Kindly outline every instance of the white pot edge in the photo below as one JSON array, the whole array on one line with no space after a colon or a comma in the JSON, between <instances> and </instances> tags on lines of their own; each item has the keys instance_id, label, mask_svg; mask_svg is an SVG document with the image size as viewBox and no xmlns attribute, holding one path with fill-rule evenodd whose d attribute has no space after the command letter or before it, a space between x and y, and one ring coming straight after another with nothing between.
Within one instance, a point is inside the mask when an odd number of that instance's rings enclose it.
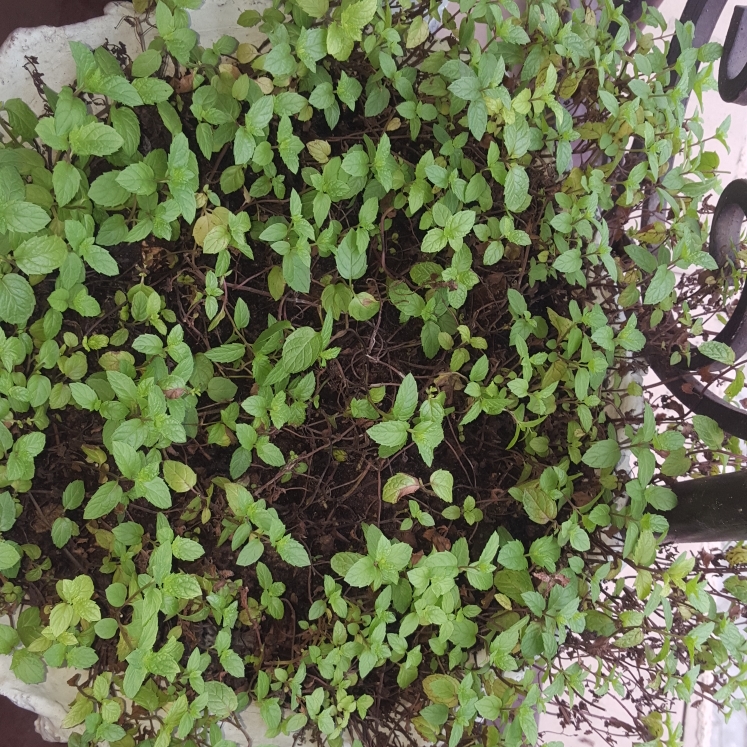
<instances>
[{"instance_id":1,"label":"white pot edge","mask_svg":"<svg viewBox=\"0 0 747 747\"><path fill-rule=\"evenodd\" d=\"M105 7L103 16L83 22L60 27L46 26L16 29L0 47L0 101L12 98L22 98L37 112L41 111L42 103L29 76L23 68L27 55L39 58L39 69L48 85L55 90L72 83L75 76L75 65L68 46L70 40L81 41L94 48L108 41L114 43L124 42L132 57L141 52L139 39L134 29L125 19L133 14L131 2L116 0ZM248 9L261 10L270 4L263 0L206 0L201 8L190 12L192 27L200 35L200 43L204 46L213 44L223 33L235 36L241 42L255 43L264 38L256 30L239 27L236 22L241 12Z\"/></svg>"}]
</instances>

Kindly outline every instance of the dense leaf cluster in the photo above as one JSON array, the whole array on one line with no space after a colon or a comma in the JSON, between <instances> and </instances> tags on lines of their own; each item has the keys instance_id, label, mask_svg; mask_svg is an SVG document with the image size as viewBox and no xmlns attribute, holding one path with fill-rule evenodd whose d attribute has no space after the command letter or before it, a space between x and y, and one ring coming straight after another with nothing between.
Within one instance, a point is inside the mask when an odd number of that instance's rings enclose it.
<instances>
[{"instance_id":1,"label":"dense leaf cluster","mask_svg":"<svg viewBox=\"0 0 747 747\"><path fill-rule=\"evenodd\" d=\"M668 66L663 18L650 8L645 32L630 25L610 0L571 11L564 0L461 2L457 16L433 2L282 0L238 18L256 44L226 36L207 49L199 45L186 12L200 0L135 0L158 33L133 60L114 48L70 44L77 67L76 85L43 92L46 108L40 119L22 100L3 103L0 160L0 578L9 624L0 625L0 653L12 654L12 671L27 683L43 682L48 666L87 670L64 726L80 728L69 744L228 745L218 726L255 702L271 737L308 728L326 744L394 744L415 734L429 742L518 746L540 742L535 714L560 707L568 726L616 733L592 718L587 704L611 692L632 702L631 734L650 745L676 744L682 733L667 713L672 700L704 697L736 709L744 703L746 580L730 574L723 591L709 580L747 560L742 547L708 559L664 550L674 477L738 464L741 445L705 416L679 422L652 408L635 373L643 353L682 361L710 313L726 307L730 290L707 251L701 202L717 185L718 162L697 118L685 120L684 98L710 88L719 45L692 46L693 27L677 26L680 59ZM698 351L728 368L727 398L739 399L745 378L730 349L706 335Z\"/></svg>"}]
</instances>

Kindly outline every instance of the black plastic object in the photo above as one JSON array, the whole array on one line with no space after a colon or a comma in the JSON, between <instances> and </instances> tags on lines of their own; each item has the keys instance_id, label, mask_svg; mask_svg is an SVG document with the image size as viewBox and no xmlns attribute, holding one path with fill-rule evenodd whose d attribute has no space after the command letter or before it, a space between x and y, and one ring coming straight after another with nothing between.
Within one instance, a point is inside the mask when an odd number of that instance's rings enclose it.
<instances>
[{"instance_id":1,"label":"black plastic object","mask_svg":"<svg viewBox=\"0 0 747 747\"><path fill-rule=\"evenodd\" d=\"M735 6L726 39L722 58L720 63L718 81L718 88L721 98L726 102L742 105L747 105L747 6Z\"/></svg>"},{"instance_id":2,"label":"black plastic object","mask_svg":"<svg viewBox=\"0 0 747 747\"><path fill-rule=\"evenodd\" d=\"M707 415L716 421L727 433L747 440L747 412L724 401L721 396L710 391L699 378L679 367L675 368L663 360L650 358L649 363L657 375L677 399L697 414ZM711 228L709 251L719 265L724 267L734 259L734 249L738 244L743 221L747 215L747 180L738 179L731 182L723 191L718 202ZM729 320L715 339L731 346L738 358L747 352L747 294L742 292L738 303ZM697 370L709 365L715 370L721 366L698 352L691 355L690 370Z\"/></svg>"},{"instance_id":3,"label":"black plastic object","mask_svg":"<svg viewBox=\"0 0 747 747\"><path fill-rule=\"evenodd\" d=\"M740 235L743 223L747 216L747 180L736 178L723 191L718 201L710 232L709 252L721 269L736 262L735 249L740 244ZM728 322L714 339L728 345L734 350L737 359L741 357L747 352L747 295L743 289L736 307L732 313ZM721 367L699 353L691 355L690 370L696 370L709 365L716 371Z\"/></svg>"},{"instance_id":4,"label":"black plastic object","mask_svg":"<svg viewBox=\"0 0 747 747\"><path fill-rule=\"evenodd\" d=\"M731 473L677 482L675 489L679 503L674 510L666 514L669 525L668 540L676 542L720 542L742 540L747 536L747 503L744 498L747 493L747 470Z\"/></svg>"},{"instance_id":5,"label":"black plastic object","mask_svg":"<svg viewBox=\"0 0 747 747\"><path fill-rule=\"evenodd\" d=\"M747 440L747 412L728 403L718 394L712 392L703 385L702 381L689 372L674 368L664 361L653 361L649 359L649 364L661 381L679 401L696 414L705 415L716 421L720 427L731 435Z\"/></svg>"},{"instance_id":6,"label":"black plastic object","mask_svg":"<svg viewBox=\"0 0 747 747\"><path fill-rule=\"evenodd\" d=\"M693 42L695 48L709 42L720 16L726 4L726 0L688 0L680 18L681 23L692 21L695 27ZM676 36L672 40L667 58L668 63L672 65L676 62L682 49Z\"/></svg>"}]
</instances>

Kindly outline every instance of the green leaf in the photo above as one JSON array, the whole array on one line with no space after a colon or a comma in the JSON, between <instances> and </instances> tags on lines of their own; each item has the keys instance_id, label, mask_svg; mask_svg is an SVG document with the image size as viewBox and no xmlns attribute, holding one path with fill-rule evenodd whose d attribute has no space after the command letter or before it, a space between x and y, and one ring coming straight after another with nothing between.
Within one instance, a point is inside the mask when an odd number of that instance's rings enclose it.
<instances>
[{"instance_id":1,"label":"green leaf","mask_svg":"<svg viewBox=\"0 0 747 747\"><path fill-rule=\"evenodd\" d=\"M501 699L494 695L489 695L481 698L474 704L480 716L488 721L496 721L500 719L502 704Z\"/></svg>"},{"instance_id":2,"label":"green leaf","mask_svg":"<svg viewBox=\"0 0 747 747\"><path fill-rule=\"evenodd\" d=\"M669 297L676 285L676 278L673 272L664 265L660 265L652 278L644 296L644 304L651 305L657 304Z\"/></svg>"},{"instance_id":3,"label":"green leaf","mask_svg":"<svg viewBox=\"0 0 747 747\"><path fill-rule=\"evenodd\" d=\"M296 68L296 63L291 53L291 49L289 43L274 44L264 60L264 69L272 75L277 77L292 75Z\"/></svg>"},{"instance_id":4,"label":"green leaf","mask_svg":"<svg viewBox=\"0 0 747 747\"><path fill-rule=\"evenodd\" d=\"M125 107L111 108L111 121L113 126L116 131L123 139L122 151L128 155L133 155L137 149L140 142L141 134L139 121L132 109Z\"/></svg>"},{"instance_id":5,"label":"green leaf","mask_svg":"<svg viewBox=\"0 0 747 747\"><path fill-rule=\"evenodd\" d=\"M529 552L529 556L534 563L544 568L549 572L554 573L556 569L556 564L560 556L560 548L556 538L552 536L538 538L531 544Z\"/></svg>"},{"instance_id":6,"label":"green leaf","mask_svg":"<svg viewBox=\"0 0 747 747\"><path fill-rule=\"evenodd\" d=\"M418 447L420 454L427 466L432 465L433 455L433 451L443 440L444 436L441 424L436 422L426 420L419 423L414 427L412 434L413 441Z\"/></svg>"},{"instance_id":7,"label":"green leaf","mask_svg":"<svg viewBox=\"0 0 747 747\"><path fill-rule=\"evenodd\" d=\"M34 292L26 279L17 274L7 274L0 278L0 321L10 324L25 325L34 310L35 302Z\"/></svg>"},{"instance_id":8,"label":"green leaf","mask_svg":"<svg viewBox=\"0 0 747 747\"><path fill-rule=\"evenodd\" d=\"M403 421L408 421L412 418L418 403L418 393L417 384L412 374L408 373L403 380L398 390L391 413L395 419Z\"/></svg>"},{"instance_id":9,"label":"green leaf","mask_svg":"<svg viewBox=\"0 0 747 747\"><path fill-rule=\"evenodd\" d=\"M198 559L204 555L204 550L198 542L190 539L177 536L172 542L172 554L178 559L189 562Z\"/></svg>"},{"instance_id":10,"label":"green leaf","mask_svg":"<svg viewBox=\"0 0 747 747\"><path fill-rule=\"evenodd\" d=\"M442 704L450 708L455 706L459 703L458 695L460 688L458 680L452 676L439 674L426 676L423 682L423 689L429 699L435 703Z\"/></svg>"},{"instance_id":11,"label":"green leaf","mask_svg":"<svg viewBox=\"0 0 747 747\"><path fill-rule=\"evenodd\" d=\"M6 541L0 539L0 570L5 570L11 568L21 560L21 556L15 548L15 547Z\"/></svg>"},{"instance_id":12,"label":"green leaf","mask_svg":"<svg viewBox=\"0 0 747 747\"><path fill-rule=\"evenodd\" d=\"M355 78L349 76L341 69L340 77L336 91L339 99L348 106L351 110L355 110L356 102L359 99L363 89L359 81Z\"/></svg>"},{"instance_id":13,"label":"green leaf","mask_svg":"<svg viewBox=\"0 0 747 747\"><path fill-rule=\"evenodd\" d=\"M124 242L128 233L128 228L124 221L123 216L117 214L110 217L101 224L96 240L101 246L112 246Z\"/></svg>"},{"instance_id":14,"label":"green leaf","mask_svg":"<svg viewBox=\"0 0 747 747\"><path fill-rule=\"evenodd\" d=\"M4 220L10 230L24 234L34 233L41 230L50 222L50 218L43 208L31 203L23 201L14 201L6 204L0 208L0 220Z\"/></svg>"},{"instance_id":15,"label":"green leaf","mask_svg":"<svg viewBox=\"0 0 747 747\"><path fill-rule=\"evenodd\" d=\"M140 96L144 104L156 104L167 101L175 91L166 81L154 78L139 78L132 81L132 85Z\"/></svg>"},{"instance_id":16,"label":"green leaf","mask_svg":"<svg viewBox=\"0 0 747 747\"><path fill-rule=\"evenodd\" d=\"M284 344L282 358L287 373L292 374L301 372L309 368L320 355L322 348L321 336L312 327L300 327L289 335Z\"/></svg>"},{"instance_id":17,"label":"green leaf","mask_svg":"<svg viewBox=\"0 0 747 747\"><path fill-rule=\"evenodd\" d=\"M137 56L133 61L131 70L134 77L139 78L145 78L151 75L157 71L161 65L162 61L162 56L161 52L155 49L148 49Z\"/></svg>"},{"instance_id":18,"label":"green leaf","mask_svg":"<svg viewBox=\"0 0 747 747\"><path fill-rule=\"evenodd\" d=\"M0 655L5 655L10 654L15 647L19 643L20 639L16 630L9 625L4 624L0 624Z\"/></svg>"},{"instance_id":19,"label":"green leaf","mask_svg":"<svg viewBox=\"0 0 747 747\"><path fill-rule=\"evenodd\" d=\"M521 212L528 207L530 200L528 195L529 185L529 178L524 167L513 163L506 177L504 189L504 197L506 209L515 212Z\"/></svg>"},{"instance_id":20,"label":"green leaf","mask_svg":"<svg viewBox=\"0 0 747 747\"><path fill-rule=\"evenodd\" d=\"M68 666L79 669L89 669L98 661L99 657L92 648L84 646L78 646L67 652L67 662Z\"/></svg>"},{"instance_id":21,"label":"green leaf","mask_svg":"<svg viewBox=\"0 0 747 747\"><path fill-rule=\"evenodd\" d=\"M380 303L374 296L367 292L360 292L353 297L348 306L348 312L352 318L358 321L366 321L374 317L379 311L380 307Z\"/></svg>"},{"instance_id":22,"label":"green leaf","mask_svg":"<svg viewBox=\"0 0 747 747\"><path fill-rule=\"evenodd\" d=\"M650 84L645 81L637 79L633 79L628 82L628 86L635 96L646 99L650 96L651 92Z\"/></svg>"},{"instance_id":23,"label":"green leaf","mask_svg":"<svg viewBox=\"0 0 747 747\"><path fill-rule=\"evenodd\" d=\"M385 86L376 85L367 92L367 96L364 108L364 113L366 117L375 117L382 113L389 104L391 98L389 89Z\"/></svg>"},{"instance_id":24,"label":"green leaf","mask_svg":"<svg viewBox=\"0 0 747 747\"><path fill-rule=\"evenodd\" d=\"M458 97L466 101L472 101L476 99L480 96L480 82L476 76L467 76L465 75L452 82L447 88Z\"/></svg>"},{"instance_id":25,"label":"green leaf","mask_svg":"<svg viewBox=\"0 0 747 747\"><path fill-rule=\"evenodd\" d=\"M42 627L39 609L35 607L28 607L19 614L16 626L17 631L22 643L27 646L40 635Z\"/></svg>"},{"instance_id":26,"label":"green leaf","mask_svg":"<svg viewBox=\"0 0 747 747\"><path fill-rule=\"evenodd\" d=\"M725 589L736 598L736 599L744 604L747 604L747 580L741 579L735 575L727 578L724 583Z\"/></svg>"},{"instance_id":27,"label":"green leaf","mask_svg":"<svg viewBox=\"0 0 747 747\"><path fill-rule=\"evenodd\" d=\"M197 481L197 476L193 470L189 466L177 461L168 460L163 462L163 476L165 481L170 488L175 491L181 493L187 492L193 488Z\"/></svg>"},{"instance_id":28,"label":"green leaf","mask_svg":"<svg viewBox=\"0 0 747 747\"><path fill-rule=\"evenodd\" d=\"M104 618L95 623L94 627L97 637L107 640L113 638L119 630L119 626L116 619L111 618Z\"/></svg>"},{"instance_id":29,"label":"green leaf","mask_svg":"<svg viewBox=\"0 0 747 747\"><path fill-rule=\"evenodd\" d=\"M557 505L553 499L545 493L541 491L531 491L525 490L523 494L523 504L526 512L530 519L536 523L542 524L546 524L557 516Z\"/></svg>"},{"instance_id":30,"label":"green leaf","mask_svg":"<svg viewBox=\"0 0 747 747\"><path fill-rule=\"evenodd\" d=\"M10 668L13 673L22 681L28 684L38 684L44 682L46 675L46 668L40 656L23 648L14 650Z\"/></svg>"},{"instance_id":31,"label":"green leaf","mask_svg":"<svg viewBox=\"0 0 747 747\"><path fill-rule=\"evenodd\" d=\"M569 538L571 546L578 552L587 552L590 548L590 541L589 536L583 528L575 524L571 526L569 533Z\"/></svg>"},{"instance_id":32,"label":"green leaf","mask_svg":"<svg viewBox=\"0 0 747 747\"><path fill-rule=\"evenodd\" d=\"M343 29L339 23L333 21L327 28L326 44L328 54L341 61L347 60L353 49L353 40Z\"/></svg>"},{"instance_id":33,"label":"green leaf","mask_svg":"<svg viewBox=\"0 0 747 747\"><path fill-rule=\"evenodd\" d=\"M83 256L87 264L98 273L112 277L119 274L119 268L116 262L109 252L101 247L93 245L83 252Z\"/></svg>"},{"instance_id":34,"label":"green leaf","mask_svg":"<svg viewBox=\"0 0 747 747\"><path fill-rule=\"evenodd\" d=\"M9 492L4 491L0 493L0 532L5 532L10 530L16 522L16 504Z\"/></svg>"},{"instance_id":35,"label":"green leaf","mask_svg":"<svg viewBox=\"0 0 747 747\"><path fill-rule=\"evenodd\" d=\"M390 449L399 449L406 443L407 439L408 427L406 423L399 421L389 421L376 424L366 430L367 434L377 443Z\"/></svg>"},{"instance_id":36,"label":"green leaf","mask_svg":"<svg viewBox=\"0 0 747 747\"><path fill-rule=\"evenodd\" d=\"M705 445L712 449L720 449L723 443L725 435L723 431L714 420L707 416L701 415L694 415L692 423L698 436Z\"/></svg>"},{"instance_id":37,"label":"green leaf","mask_svg":"<svg viewBox=\"0 0 747 747\"><path fill-rule=\"evenodd\" d=\"M582 269L583 263L580 249L576 248L565 251L554 260L552 267L560 272L567 273L574 273Z\"/></svg>"},{"instance_id":38,"label":"green leaf","mask_svg":"<svg viewBox=\"0 0 747 747\"><path fill-rule=\"evenodd\" d=\"M356 177L366 177L370 170L370 165L368 156L366 152L360 149L354 149L347 152L344 157L342 163L342 169L351 176Z\"/></svg>"},{"instance_id":39,"label":"green leaf","mask_svg":"<svg viewBox=\"0 0 747 747\"><path fill-rule=\"evenodd\" d=\"M73 529L77 527L72 520L66 517L58 517L54 522L51 529L51 534L52 540L56 547L60 548L64 547L73 535Z\"/></svg>"},{"instance_id":40,"label":"green leaf","mask_svg":"<svg viewBox=\"0 0 747 747\"><path fill-rule=\"evenodd\" d=\"M449 239L462 239L470 233L474 225L476 215L474 211L470 210L464 210L456 213L447 220L444 228L444 232ZM458 249L462 242L455 244L451 244L453 248Z\"/></svg>"},{"instance_id":41,"label":"green leaf","mask_svg":"<svg viewBox=\"0 0 747 747\"><path fill-rule=\"evenodd\" d=\"M670 489L663 486L653 485L648 485L645 490L645 497L647 502L655 509L659 511L668 511L673 509L677 504L677 498L675 493Z\"/></svg>"},{"instance_id":42,"label":"green leaf","mask_svg":"<svg viewBox=\"0 0 747 747\"><path fill-rule=\"evenodd\" d=\"M137 404L138 395L136 386L130 377L119 371L111 370L107 372L107 380L119 400L125 404L131 407Z\"/></svg>"},{"instance_id":43,"label":"green leaf","mask_svg":"<svg viewBox=\"0 0 747 747\"><path fill-rule=\"evenodd\" d=\"M611 93L600 88L598 94L604 106L614 117L618 117L619 106L616 97Z\"/></svg>"},{"instance_id":44,"label":"green leaf","mask_svg":"<svg viewBox=\"0 0 747 747\"><path fill-rule=\"evenodd\" d=\"M144 532L143 528L140 524L133 522L124 522L116 527L114 527L112 531L116 539L124 544L128 547L140 543Z\"/></svg>"},{"instance_id":45,"label":"green leaf","mask_svg":"<svg viewBox=\"0 0 747 747\"><path fill-rule=\"evenodd\" d=\"M638 267L648 273L656 273L658 266L656 257L643 247L637 244L631 243L625 246L625 251Z\"/></svg>"},{"instance_id":46,"label":"green leaf","mask_svg":"<svg viewBox=\"0 0 747 747\"><path fill-rule=\"evenodd\" d=\"M298 155L304 148L304 142L293 133L293 127L289 117L281 117L277 132L278 151L287 168L294 173L298 173L299 163Z\"/></svg>"},{"instance_id":47,"label":"green leaf","mask_svg":"<svg viewBox=\"0 0 747 747\"><path fill-rule=\"evenodd\" d=\"M242 329L246 328L248 326L250 319L250 313L247 305L243 298L238 298L234 308L234 322L237 328Z\"/></svg>"},{"instance_id":48,"label":"green leaf","mask_svg":"<svg viewBox=\"0 0 747 747\"><path fill-rule=\"evenodd\" d=\"M204 352L205 356L211 361L217 363L231 363L242 359L246 353L246 348L244 344L240 343L228 343Z\"/></svg>"},{"instance_id":49,"label":"green leaf","mask_svg":"<svg viewBox=\"0 0 747 747\"><path fill-rule=\"evenodd\" d=\"M347 584L354 587L360 588L369 586L376 578L378 573L374 565L373 558L366 556L361 558L353 564L347 572L344 579Z\"/></svg>"},{"instance_id":50,"label":"green leaf","mask_svg":"<svg viewBox=\"0 0 747 747\"><path fill-rule=\"evenodd\" d=\"M245 665L241 657L232 650L229 650L220 655L220 661L224 670L235 677L244 677L245 671Z\"/></svg>"},{"instance_id":51,"label":"green leaf","mask_svg":"<svg viewBox=\"0 0 747 747\"><path fill-rule=\"evenodd\" d=\"M671 451L660 467L662 474L671 477L675 477L684 475L690 470L692 462L690 458L688 457L684 448L679 448Z\"/></svg>"},{"instance_id":52,"label":"green leaf","mask_svg":"<svg viewBox=\"0 0 747 747\"><path fill-rule=\"evenodd\" d=\"M504 545L500 550L498 556L498 563L509 569L519 571L528 569L528 563L525 554L524 546L520 540L512 540Z\"/></svg>"},{"instance_id":53,"label":"green leaf","mask_svg":"<svg viewBox=\"0 0 747 747\"><path fill-rule=\"evenodd\" d=\"M433 472L430 476L430 482L431 488L439 498L448 503L453 502L453 478L452 473L444 469L440 469Z\"/></svg>"},{"instance_id":54,"label":"green leaf","mask_svg":"<svg viewBox=\"0 0 747 747\"><path fill-rule=\"evenodd\" d=\"M55 165L53 173L53 186L56 199L59 206L63 207L72 201L79 189L81 181L81 176L80 171L71 164L63 160L59 160Z\"/></svg>"},{"instance_id":55,"label":"green leaf","mask_svg":"<svg viewBox=\"0 0 747 747\"><path fill-rule=\"evenodd\" d=\"M396 503L401 498L417 491L420 487L420 482L416 477L403 473L397 473L386 481L382 493L382 501L389 503Z\"/></svg>"},{"instance_id":56,"label":"green leaf","mask_svg":"<svg viewBox=\"0 0 747 747\"><path fill-rule=\"evenodd\" d=\"M141 454L129 444L123 441L114 441L112 445L112 452L116 463L123 476L131 480L135 480L142 466Z\"/></svg>"},{"instance_id":57,"label":"green leaf","mask_svg":"<svg viewBox=\"0 0 747 747\"><path fill-rule=\"evenodd\" d=\"M130 192L120 185L117 178L121 172L115 171L108 171L97 178L91 185L88 193L91 200L98 205L102 207L117 207L123 204L129 200L131 196Z\"/></svg>"},{"instance_id":58,"label":"green leaf","mask_svg":"<svg viewBox=\"0 0 747 747\"><path fill-rule=\"evenodd\" d=\"M150 195L156 192L157 186L154 171L148 164L141 162L130 165L117 175L117 183L129 192L140 195Z\"/></svg>"},{"instance_id":59,"label":"green leaf","mask_svg":"<svg viewBox=\"0 0 747 747\"><path fill-rule=\"evenodd\" d=\"M73 399L85 410L93 410L99 400L99 398L95 391L87 384L80 384L79 382L70 383L70 392L73 396Z\"/></svg>"},{"instance_id":60,"label":"green leaf","mask_svg":"<svg viewBox=\"0 0 747 747\"><path fill-rule=\"evenodd\" d=\"M421 246L421 250L425 253L433 254L438 252L446 246L447 242L447 238L444 231L439 228L432 228L426 235Z\"/></svg>"},{"instance_id":61,"label":"green leaf","mask_svg":"<svg viewBox=\"0 0 747 747\"><path fill-rule=\"evenodd\" d=\"M467 116L468 124L471 133L476 140L481 140L487 130L488 114L487 106L480 96L469 104Z\"/></svg>"},{"instance_id":62,"label":"green leaf","mask_svg":"<svg viewBox=\"0 0 747 747\"><path fill-rule=\"evenodd\" d=\"M69 135L70 148L73 153L83 156L105 156L113 154L123 145L124 141L114 128L99 122L92 122L72 130Z\"/></svg>"},{"instance_id":63,"label":"green leaf","mask_svg":"<svg viewBox=\"0 0 747 747\"><path fill-rule=\"evenodd\" d=\"M341 16L341 27L348 36L355 41L362 41L362 29L372 21L376 13L378 6L378 0L358 0L358 2L350 3L343 9Z\"/></svg>"},{"instance_id":64,"label":"green leaf","mask_svg":"<svg viewBox=\"0 0 747 747\"><path fill-rule=\"evenodd\" d=\"M725 365L733 365L735 361L735 355L733 350L727 345L717 341L709 341L703 343L698 347L698 351L709 358Z\"/></svg>"},{"instance_id":65,"label":"green leaf","mask_svg":"<svg viewBox=\"0 0 747 747\"><path fill-rule=\"evenodd\" d=\"M255 447L258 457L267 464L271 466L280 467L285 466L285 458L279 448L267 440L267 436L259 439Z\"/></svg>"},{"instance_id":66,"label":"green leaf","mask_svg":"<svg viewBox=\"0 0 747 747\"><path fill-rule=\"evenodd\" d=\"M285 562L295 567L308 567L311 563L310 559L306 550L302 544L289 535L285 535L275 546L276 551Z\"/></svg>"},{"instance_id":67,"label":"green leaf","mask_svg":"<svg viewBox=\"0 0 747 747\"><path fill-rule=\"evenodd\" d=\"M328 12L329 6L329 0L296 0L296 3L302 10L313 18L322 18Z\"/></svg>"},{"instance_id":68,"label":"green leaf","mask_svg":"<svg viewBox=\"0 0 747 747\"><path fill-rule=\"evenodd\" d=\"M619 648L630 648L642 644L644 639L644 631L640 628L635 628L630 630L612 642L613 645Z\"/></svg>"},{"instance_id":69,"label":"green leaf","mask_svg":"<svg viewBox=\"0 0 747 747\"><path fill-rule=\"evenodd\" d=\"M203 594L197 579L193 575L178 573L166 575L162 586L164 594L170 595L180 599L189 599L200 598Z\"/></svg>"},{"instance_id":70,"label":"green leaf","mask_svg":"<svg viewBox=\"0 0 747 747\"><path fill-rule=\"evenodd\" d=\"M643 349L646 341L644 336L640 331L636 329L637 325L637 319L635 315L631 315L627 322L625 327L621 330L616 340L617 344L626 350L637 352Z\"/></svg>"},{"instance_id":71,"label":"green leaf","mask_svg":"<svg viewBox=\"0 0 747 747\"><path fill-rule=\"evenodd\" d=\"M59 268L66 258L68 251L65 242L57 236L51 235L47 236L35 236L23 242L14 252L14 257L19 268L28 275L39 274L46 274Z\"/></svg>"},{"instance_id":72,"label":"green leaf","mask_svg":"<svg viewBox=\"0 0 747 747\"><path fill-rule=\"evenodd\" d=\"M507 125L504 129L504 137L507 150L510 157L516 159L521 157L526 154L531 144L530 132L525 120L518 118L511 124Z\"/></svg>"},{"instance_id":73,"label":"green leaf","mask_svg":"<svg viewBox=\"0 0 747 747\"><path fill-rule=\"evenodd\" d=\"M100 518L111 512L121 501L123 494L122 488L114 481L109 481L100 486L89 501L84 512L84 519L88 520Z\"/></svg>"},{"instance_id":74,"label":"green leaf","mask_svg":"<svg viewBox=\"0 0 747 747\"><path fill-rule=\"evenodd\" d=\"M248 542L243 548L236 561L237 565L244 567L254 564L262 555L264 551L264 547L261 541L255 537Z\"/></svg>"},{"instance_id":75,"label":"green leaf","mask_svg":"<svg viewBox=\"0 0 747 747\"><path fill-rule=\"evenodd\" d=\"M33 141L36 136L36 126L39 120L28 105L20 99L13 98L5 101L4 107L8 114L10 124L12 129L28 142Z\"/></svg>"},{"instance_id":76,"label":"green leaf","mask_svg":"<svg viewBox=\"0 0 747 747\"><path fill-rule=\"evenodd\" d=\"M138 484L142 496L152 504L158 508L165 509L170 508L172 504L171 494L165 482L159 477L157 477Z\"/></svg>"},{"instance_id":77,"label":"green leaf","mask_svg":"<svg viewBox=\"0 0 747 747\"><path fill-rule=\"evenodd\" d=\"M209 398L215 402L229 402L233 400L238 389L237 385L229 379L218 377L213 377L209 382L207 391Z\"/></svg>"},{"instance_id":78,"label":"green leaf","mask_svg":"<svg viewBox=\"0 0 747 747\"><path fill-rule=\"evenodd\" d=\"M529 744L536 745L538 738L538 728L534 708L525 703L517 709L517 713L518 719L521 729Z\"/></svg>"},{"instance_id":79,"label":"green leaf","mask_svg":"<svg viewBox=\"0 0 747 747\"><path fill-rule=\"evenodd\" d=\"M208 710L219 719L225 719L238 709L238 700L234 691L222 682L212 681L205 683L205 691L208 695Z\"/></svg>"},{"instance_id":80,"label":"green leaf","mask_svg":"<svg viewBox=\"0 0 747 747\"><path fill-rule=\"evenodd\" d=\"M619 461L621 452L619 446L615 440L607 439L595 443L587 450L582 459L583 463L593 468L603 469L606 468L614 468Z\"/></svg>"}]
</instances>

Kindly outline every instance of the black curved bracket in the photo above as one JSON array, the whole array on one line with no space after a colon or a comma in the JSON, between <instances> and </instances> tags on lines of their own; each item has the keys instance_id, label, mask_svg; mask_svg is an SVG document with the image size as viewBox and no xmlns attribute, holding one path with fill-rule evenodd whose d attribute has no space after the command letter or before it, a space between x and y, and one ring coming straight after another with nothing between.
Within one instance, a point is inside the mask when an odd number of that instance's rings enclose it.
<instances>
[{"instance_id":1,"label":"black curved bracket","mask_svg":"<svg viewBox=\"0 0 747 747\"><path fill-rule=\"evenodd\" d=\"M742 226L747 216L747 180L735 179L725 188L719 198L713 219L710 233L709 252L721 269L736 263L736 249L739 245ZM747 294L743 290L738 302L727 323L714 339L731 347L738 359L747 352ZM696 351L692 353L689 370L698 370L709 365L714 371L722 367Z\"/></svg>"},{"instance_id":2,"label":"black curved bracket","mask_svg":"<svg viewBox=\"0 0 747 747\"><path fill-rule=\"evenodd\" d=\"M694 47L701 46L709 41L726 4L726 0L688 0L680 18L681 23L692 21L695 27L693 42ZM682 51L679 42L676 36L672 40L667 57L668 64L673 66Z\"/></svg>"},{"instance_id":3,"label":"black curved bracket","mask_svg":"<svg viewBox=\"0 0 747 747\"><path fill-rule=\"evenodd\" d=\"M720 64L718 80L718 88L721 98L726 102L742 105L747 105L747 7L741 6L735 6L725 42L723 54Z\"/></svg>"},{"instance_id":4,"label":"black curved bracket","mask_svg":"<svg viewBox=\"0 0 747 747\"><path fill-rule=\"evenodd\" d=\"M671 366L666 362L649 360L649 364L661 381L679 401L696 414L705 415L713 419L725 431L731 435L747 440L747 412L728 403L719 395L713 393L705 388L702 382L689 372L684 372Z\"/></svg>"},{"instance_id":5,"label":"black curved bracket","mask_svg":"<svg viewBox=\"0 0 747 747\"><path fill-rule=\"evenodd\" d=\"M708 366L715 371L722 366L697 352L692 353L689 368L671 366L667 360L654 355L649 356L648 363L660 380L679 401L695 413L710 416L727 432L742 439L747 439L747 412L726 402L719 394L714 393L691 372ZM721 194L712 223L708 250L722 269L734 261L743 222L747 216L747 180L737 179L730 183ZM724 101L747 105L747 8L738 5L733 14L719 70L719 93ZM726 0L688 0L680 18L681 23L694 22L693 47L701 46L709 41L726 4ZM747 293L743 292L728 322L715 339L731 346L738 358L747 353ZM682 49L676 36L670 44L667 60L671 66L675 63ZM673 73L669 85L676 85L677 75Z\"/></svg>"},{"instance_id":6,"label":"black curved bracket","mask_svg":"<svg viewBox=\"0 0 747 747\"><path fill-rule=\"evenodd\" d=\"M654 371L675 397L695 413L711 417L727 432L740 438L747 439L747 412L724 401L720 395L713 393L697 378L692 373L672 366L662 360L650 359L649 363ZM738 179L731 182L724 190L719 199L711 227L709 251L721 268L734 261L743 222L747 216L747 180ZM747 294L743 290L737 305L727 323L714 340L730 345L738 358L747 353ZM707 366L715 370L722 366L699 353L695 352L691 355L690 370L697 370Z\"/></svg>"}]
</instances>

